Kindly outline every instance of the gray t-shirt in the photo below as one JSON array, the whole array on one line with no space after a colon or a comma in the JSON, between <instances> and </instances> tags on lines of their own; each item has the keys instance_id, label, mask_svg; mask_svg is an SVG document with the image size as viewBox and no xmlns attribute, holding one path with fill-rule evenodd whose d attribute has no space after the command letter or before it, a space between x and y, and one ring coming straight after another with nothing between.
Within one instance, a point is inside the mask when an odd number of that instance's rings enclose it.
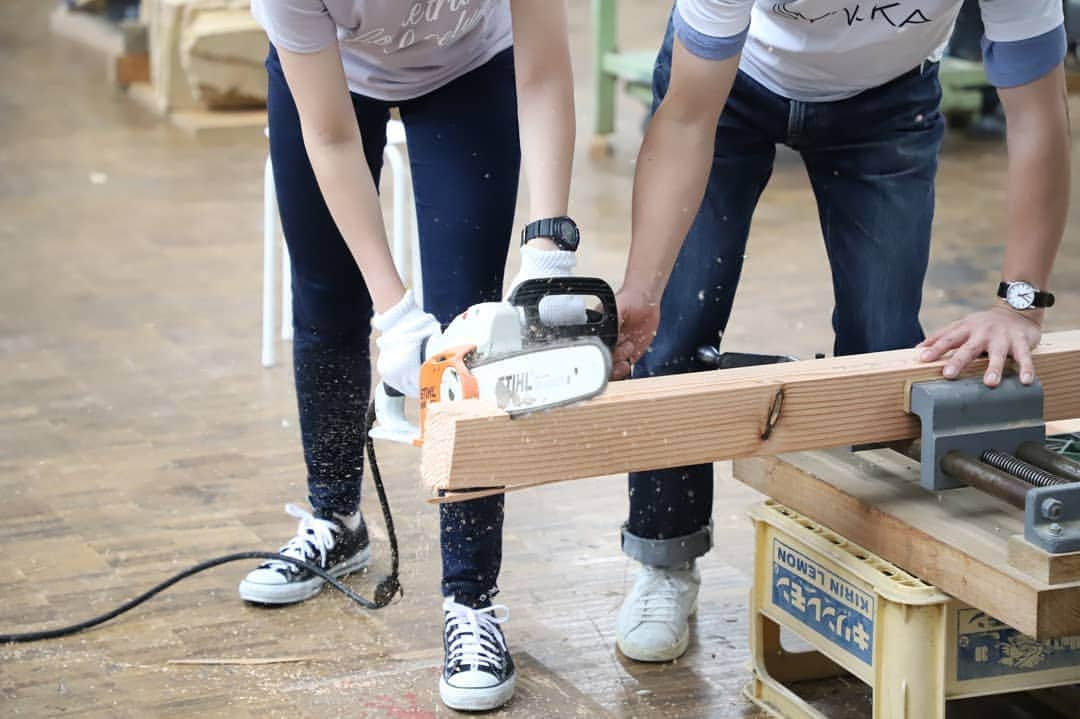
<instances>
[{"instance_id":1,"label":"gray t-shirt","mask_svg":"<svg viewBox=\"0 0 1080 719\"><path fill-rule=\"evenodd\" d=\"M252 0L252 13L277 48L299 53L318 52L339 41L347 81L351 91L381 100L396 101L415 98L433 90L482 65L512 44L511 19L508 0Z\"/></svg>"}]
</instances>

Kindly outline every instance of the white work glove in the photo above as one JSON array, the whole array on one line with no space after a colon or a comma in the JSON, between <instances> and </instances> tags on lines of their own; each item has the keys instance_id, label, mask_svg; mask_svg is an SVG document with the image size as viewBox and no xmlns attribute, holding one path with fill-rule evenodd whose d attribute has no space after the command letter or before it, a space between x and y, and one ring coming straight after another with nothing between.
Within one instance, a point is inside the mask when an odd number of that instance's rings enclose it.
<instances>
[{"instance_id":1,"label":"white work glove","mask_svg":"<svg viewBox=\"0 0 1080 719\"><path fill-rule=\"evenodd\" d=\"M424 312L416 305L412 290L407 290L401 300L386 312L373 315L372 324L381 334L376 341L379 352L377 370L383 383L410 397L418 398L422 348L426 339L441 332L441 325L433 315Z\"/></svg>"},{"instance_id":2,"label":"white work glove","mask_svg":"<svg viewBox=\"0 0 1080 719\"><path fill-rule=\"evenodd\" d=\"M508 295L520 284L527 280L554 277L570 277L576 264L576 255L573 251L557 250L541 250L526 245L520 248L521 260L520 270L511 282ZM540 318L542 323L555 326L584 324L587 320L584 296L562 295L544 298L539 305Z\"/></svg>"}]
</instances>

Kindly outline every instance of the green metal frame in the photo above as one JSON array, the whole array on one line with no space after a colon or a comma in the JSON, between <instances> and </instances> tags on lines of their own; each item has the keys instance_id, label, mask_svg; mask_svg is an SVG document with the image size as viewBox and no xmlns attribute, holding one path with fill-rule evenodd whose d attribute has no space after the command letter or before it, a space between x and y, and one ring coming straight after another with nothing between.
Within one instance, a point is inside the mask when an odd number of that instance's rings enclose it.
<instances>
[{"instance_id":1,"label":"green metal frame","mask_svg":"<svg viewBox=\"0 0 1080 719\"><path fill-rule=\"evenodd\" d=\"M981 62L970 61L949 57L942 60L939 72L939 78L942 90L941 112L951 118L978 114L982 108L982 88L989 85Z\"/></svg>"},{"instance_id":2,"label":"green metal frame","mask_svg":"<svg viewBox=\"0 0 1080 719\"><path fill-rule=\"evenodd\" d=\"M1080 461L1080 433L1071 433L1052 436L1047 438L1046 444L1048 448L1076 461Z\"/></svg>"},{"instance_id":3,"label":"green metal frame","mask_svg":"<svg viewBox=\"0 0 1080 719\"><path fill-rule=\"evenodd\" d=\"M617 0L593 0L594 38L594 106L595 110L594 133L600 136L613 133L615 128L615 102L618 83L622 82L628 95L648 106L652 101L651 80L656 53L647 51L619 52L617 41Z\"/></svg>"}]
</instances>

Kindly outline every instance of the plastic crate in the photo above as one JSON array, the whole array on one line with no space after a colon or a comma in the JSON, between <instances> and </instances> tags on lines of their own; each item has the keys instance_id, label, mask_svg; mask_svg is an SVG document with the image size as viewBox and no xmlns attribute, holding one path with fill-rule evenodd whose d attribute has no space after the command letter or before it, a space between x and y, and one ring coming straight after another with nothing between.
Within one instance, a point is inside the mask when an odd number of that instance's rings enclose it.
<instances>
[{"instance_id":1,"label":"plastic crate","mask_svg":"<svg viewBox=\"0 0 1080 719\"><path fill-rule=\"evenodd\" d=\"M1080 683L1080 636L1039 642L952 598L927 583L780 504L768 500L750 509L756 536L754 581L751 592L750 645L753 677L745 693L757 705L779 717L825 719L824 715L803 701L785 685L790 682L852 674L872 687L874 719L936 719L945 717L945 702L952 699ZM791 630L814 647L814 651L788 652L780 646L780 627Z\"/></svg>"}]
</instances>

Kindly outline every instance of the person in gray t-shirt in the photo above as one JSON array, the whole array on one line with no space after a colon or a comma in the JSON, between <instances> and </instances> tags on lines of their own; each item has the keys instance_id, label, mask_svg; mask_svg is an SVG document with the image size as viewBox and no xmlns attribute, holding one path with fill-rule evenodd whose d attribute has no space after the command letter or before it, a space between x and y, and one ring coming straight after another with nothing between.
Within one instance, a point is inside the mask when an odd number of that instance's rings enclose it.
<instances>
[{"instance_id":1,"label":"person in gray t-shirt","mask_svg":"<svg viewBox=\"0 0 1080 719\"><path fill-rule=\"evenodd\" d=\"M512 44L511 12L507 0L429 0L406 2L402 0L252 0L252 13L267 32L275 48L299 54L317 53L331 47L338 47L349 88L354 93L382 100L397 101L419 97L482 65Z\"/></svg>"},{"instance_id":2,"label":"person in gray t-shirt","mask_svg":"<svg viewBox=\"0 0 1080 719\"><path fill-rule=\"evenodd\" d=\"M359 508L365 414L371 382L370 327L378 329L378 375L384 384L416 397L423 343L470 304L500 299L521 164L530 189L529 221L557 218L566 235L534 238L521 247L521 268L510 287L530 278L569 275L575 266L576 226L566 217L575 128L572 82L564 3L536 0L252 0L253 12L270 36L268 111L271 155L282 223L292 262L295 380L312 513L289 504L288 512L300 520L296 535L280 551L319 564L336 577L365 566L370 556L368 536ZM445 662L439 692L448 707L470 710L492 709L510 700L516 672L501 628L507 609L491 605L501 561L503 497L497 496L441 506ZM401 283L388 248L377 191L390 108L397 109L406 128L418 222L425 310ZM321 590L322 579L284 562L270 562L248 573L238 588L244 600L268 604L301 602ZM584 305L575 297L541 309L544 321L557 324L584 321Z\"/></svg>"}]
</instances>

